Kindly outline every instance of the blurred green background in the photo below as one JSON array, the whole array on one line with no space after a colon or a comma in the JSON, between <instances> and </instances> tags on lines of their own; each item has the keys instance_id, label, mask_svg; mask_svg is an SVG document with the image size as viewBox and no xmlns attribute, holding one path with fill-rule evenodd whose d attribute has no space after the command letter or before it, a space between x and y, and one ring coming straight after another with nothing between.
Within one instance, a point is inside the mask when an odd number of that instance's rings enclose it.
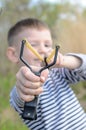
<instances>
[{"instance_id":1,"label":"blurred green background","mask_svg":"<svg viewBox=\"0 0 86 130\"><path fill-rule=\"evenodd\" d=\"M13 64L9 62L6 56L7 40L7 33L10 27L15 24L18 20L23 19L29 17L35 17L40 19L46 22L50 27L52 31L53 39L53 40L55 44L59 44L61 48L60 51L64 54L70 52L85 53L86 55L86 7L82 8L81 5L77 4L74 5L68 2L70 1L66 0L61 0L58 4L58 0L57 1L57 3L51 3L46 0L46 2L43 0L34 0L36 1L30 0L15 0L17 1L11 0L0 0L0 130L19 130L19 129L23 130L27 130L26 126L22 123L21 119L20 119L15 111L10 107L9 100L9 95L11 90L15 83L15 76L17 69ZM73 86L71 86L75 92L77 96L85 111L86 111L86 82L81 82L77 85Z\"/></svg>"}]
</instances>

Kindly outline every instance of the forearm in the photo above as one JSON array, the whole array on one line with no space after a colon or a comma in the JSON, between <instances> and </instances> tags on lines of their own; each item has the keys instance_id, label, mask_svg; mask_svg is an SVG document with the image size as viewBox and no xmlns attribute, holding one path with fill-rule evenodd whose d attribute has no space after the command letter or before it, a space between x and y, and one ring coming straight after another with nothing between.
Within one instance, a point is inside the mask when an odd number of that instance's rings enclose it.
<instances>
[{"instance_id":1,"label":"forearm","mask_svg":"<svg viewBox=\"0 0 86 130\"><path fill-rule=\"evenodd\" d=\"M74 55L69 55L71 54L63 56L62 67L70 69L75 69L79 68L82 64L82 61L78 56Z\"/></svg>"},{"instance_id":2,"label":"forearm","mask_svg":"<svg viewBox=\"0 0 86 130\"><path fill-rule=\"evenodd\" d=\"M10 95L10 103L12 107L15 107L13 108L21 114L24 107L24 102L19 96L17 92L16 87L14 87L11 92Z\"/></svg>"},{"instance_id":3,"label":"forearm","mask_svg":"<svg viewBox=\"0 0 86 130\"><path fill-rule=\"evenodd\" d=\"M57 71L60 72L66 80L67 79L68 82L71 84L72 83L73 84L73 83L76 83L80 81L86 80L86 55L85 54L75 54L75 53L71 53L66 55L68 58L65 59L65 61L63 63L65 63L59 66L61 69L58 68L58 66L57 67ZM79 62L76 60L70 57L71 56L75 57L81 60L80 61L81 63L79 64ZM77 61L77 62L74 61ZM66 60L68 60L66 61ZM78 62L78 64L77 63ZM69 57L68 56L69 56ZM69 59L68 59L69 58ZM72 61L72 62L71 61ZM61 62L60 63L61 63ZM76 63L76 64L75 64ZM70 65L70 66L69 66Z\"/></svg>"}]
</instances>

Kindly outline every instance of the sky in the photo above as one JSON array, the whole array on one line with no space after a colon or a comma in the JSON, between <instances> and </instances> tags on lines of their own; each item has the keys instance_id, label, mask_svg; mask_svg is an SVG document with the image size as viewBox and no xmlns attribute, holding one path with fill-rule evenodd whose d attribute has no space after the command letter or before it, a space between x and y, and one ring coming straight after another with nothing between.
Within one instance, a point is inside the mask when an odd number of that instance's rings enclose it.
<instances>
[{"instance_id":1,"label":"sky","mask_svg":"<svg viewBox=\"0 0 86 130\"><path fill-rule=\"evenodd\" d=\"M66 2L67 1L73 4L78 4L83 7L86 8L86 0L42 0L46 2L57 3L58 2L59 3ZM33 0L34 4L35 3L39 0Z\"/></svg>"},{"instance_id":2,"label":"sky","mask_svg":"<svg viewBox=\"0 0 86 130\"><path fill-rule=\"evenodd\" d=\"M86 7L86 0L69 0L70 3L72 3L72 4L80 4L81 6ZM61 2L61 0L59 0ZM52 0L49 0L52 1ZM56 0L53 1L56 1ZM58 1L58 0L57 0ZM64 1L64 0L63 0Z\"/></svg>"},{"instance_id":3,"label":"sky","mask_svg":"<svg viewBox=\"0 0 86 130\"><path fill-rule=\"evenodd\" d=\"M84 8L86 8L86 0L42 0L42 1L54 3L62 3L63 1L63 3L67 1L73 4L78 4ZM33 2L34 4L38 2L40 0L32 0L32 4ZM0 7L2 7L2 2L0 0Z\"/></svg>"}]
</instances>

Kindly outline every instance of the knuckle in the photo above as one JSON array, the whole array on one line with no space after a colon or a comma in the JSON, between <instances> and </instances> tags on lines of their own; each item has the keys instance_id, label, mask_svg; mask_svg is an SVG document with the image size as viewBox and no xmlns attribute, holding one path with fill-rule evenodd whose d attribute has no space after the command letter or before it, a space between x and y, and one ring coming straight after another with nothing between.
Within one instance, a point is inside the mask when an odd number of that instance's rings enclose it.
<instances>
[{"instance_id":1,"label":"knuckle","mask_svg":"<svg viewBox=\"0 0 86 130\"><path fill-rule=\"evenodd\" d=\"M28 95L24 97L24 101L28 102L33 100L35 97L36 96Z\"/></svg>"},{"instance_id":2,"label":"knuckle","mask_svg":"<svg viewBox=\"0 0 86 130\"><path fill-rule=\"evenodd\" d=\"M20 77L19 76L18 72L17 74L16 72L16 78Z\"/></svg>"},{"instance_id":3,"label":"knuckle","mask_svg":"<svg viewBox=\"0 0 86 130\"><path fill-rule=\"evenodd\" d=\"M29 89L29 84L28 80L25 80L24 83L25 87L28 87Z\"/></svg>"},{"instance_id":4,"label":"knuckle","mask_svg":"<svg viewBox=\"0 0 86 130\"><path fill-rule=\"evenodd\" d=\"M42 88L41 87L39 88L35 91L35 95L38 95L43 92Z\"/></svg>"}]
</instances>

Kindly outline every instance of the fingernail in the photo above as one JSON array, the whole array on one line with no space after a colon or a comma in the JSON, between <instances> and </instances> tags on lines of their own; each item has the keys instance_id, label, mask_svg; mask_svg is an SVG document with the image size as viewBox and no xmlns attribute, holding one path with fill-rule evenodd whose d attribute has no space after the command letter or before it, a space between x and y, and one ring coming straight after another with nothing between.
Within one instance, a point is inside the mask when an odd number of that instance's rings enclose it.
<instances>
[{"instance_id":1,"label":"fingernail","mask_svg":"<svg viewBox=\"0 0 86 130\"><path fill-rule=\"evenodd\" d=\"M45 82L45 77L41 76L41 81L44 82Z\"/></svg>"}]
</instances>

